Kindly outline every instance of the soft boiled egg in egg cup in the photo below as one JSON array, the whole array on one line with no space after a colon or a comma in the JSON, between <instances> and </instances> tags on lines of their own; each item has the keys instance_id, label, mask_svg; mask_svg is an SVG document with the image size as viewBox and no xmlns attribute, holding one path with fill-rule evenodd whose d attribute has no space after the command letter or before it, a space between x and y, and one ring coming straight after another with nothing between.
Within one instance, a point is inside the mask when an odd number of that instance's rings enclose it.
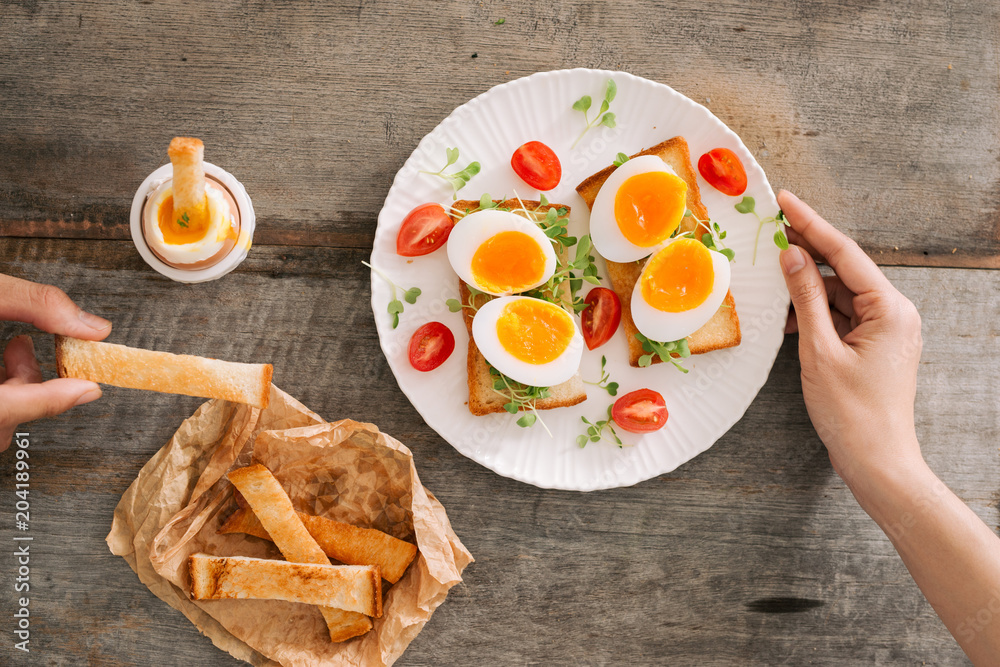
<instances>
[{"instance_id":1,"label":"soft boiled egg in egg cup","mask_svg":"<svg viewBox=\"0 0 1000 667\"><path fill-rule=\"evenodd\" d=\"M677 341L695 332L711 319L721 306L729 289L731 275L729 259L721 253L709 250L702 242L689 237L676 237L647 260L631 296L631 313L637 329L649 339L662 342Z\"/></svg>"},{"instance_id":2,"label":"soft boiled egg in egg cup","mask_svg":"<svg viewBox=\"0 0 1000 667\"><path fill-rule=\"evenodd\" d=\"M447 251L450 263L460 278L478 290L496 296L508 296L535 288L546 282L555 273L556 257L550 240L536 223L509 211L485 210L466 215L453 228L448 238Z\"/></svg>"},{"instance_id":3,"label":"soft boiled egg in egg cup","mask_svg":"<svg viewBox=\"0 0 1000 667\"><path fill-rule=\"evenodd\" d=\"M131 209L130 225L133 242L146 263L163 275L181 283L197 283L218 279L235 269L246 257L250 249L255 228L255 214L251 200L244 187L232 174L213 164L203 162L209 215L207 221L184 228L173 219L172 164L163 165L148 176L136 192Z\"/></svg>"},{"instance_id":4,"label":"soft boiled egg in egg cup","mask_svg":"<svg viewBox=\"0 0 1000 667\"><path fill-rule=\"evenodd\" d=\"M686 209L687 185L666 162L654 154L631 159L619 166L607 179L596 196L591 213L591 237L595 248L607 260L624 263L641 260L662 247L681 223Z\"/></svg>"},{"instance_id":5,"label":"soft boiled egg in egg cup","mask_svg":"<svg viewBox=\"0 0 1000 667\"><path fill-rule=\"evenodd\" d=\"M497 298L480 307L473 320L472 333L474 341L488 363L510 379L529 386L550 387L568 381L578 372L583 350L583 339L574 318L562 308L546 301L529 297L515 296Z\"/></svg>"}]
</instances>

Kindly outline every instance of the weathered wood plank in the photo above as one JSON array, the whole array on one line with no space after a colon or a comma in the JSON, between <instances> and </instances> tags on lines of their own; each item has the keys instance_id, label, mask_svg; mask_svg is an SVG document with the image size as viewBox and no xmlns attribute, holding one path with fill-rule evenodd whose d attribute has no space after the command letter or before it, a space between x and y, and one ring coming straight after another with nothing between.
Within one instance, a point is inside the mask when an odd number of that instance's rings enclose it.
<instances>
[{"instance_id":1,"label":"weathered wood plank","mask_svg":"<svg viewBox=\"0 0 1000 667\"><path fill-rule=\"evenodd\" d=\"M959 649L920 594L890 545L834 474L801 404L794 337L785 342L769 380L742 421L711 449L674 472L634 487L590 494L546 491L501 478L458 454L426 426L398 389L379 348L368 300L368 272L359 264L365 250L257 246L238 271L215 283L189 287L168 282L144 265L128 241L56 241L0 240L0 270L25 278L57 283L88 308L114 320L116 342L227 358L274 361L277 384L329 419L348 417L374 422L412 447L423 482L441 498L459 535L478 559L398 664L407 665L526 664L719 664L967 663ZM143 464L201 402L197 399L109 388L100 402L31 426L34 475L32 479L34 657L47 663L236 665L179 615L149 594L121 559L109 555L103 541L117 500ZM930 465L992 526L998 526L1000 410L995 398L1000 388L1000 272L893 268L887 274L921 307L925 341L917 405L919 433ZM11 512L12 458L0 456L2 511ZM46 372L52 374L50 337L34 333ZM0 594L0 618L13 613L13 593ZM24 325L2 324L0 340L27 329ZM0 524L0 542L12 544L10 521ZM10 642L0 646L0 663L14 660Z\"/></svg>"},{"instance_id":2,"label":"weathered wood plank","mask_svg":"<svg viewBox=\"0 0 1000 667\"><path fill-rule=\"evenodd\" d=\"M168 138L179 133L201 135L209 148L207 158L226 166L248 186L260 215L258 243L363 247L371 238L377 213L394 174L418 141L455 107L492 86L540 70L580 66L622 69L667 83L708 107L740 134L777 186L797 191L853 235L883 264L1000 268L1000 152L998 86L1000 5L980 2L831 3L820 0L786 3L699 2L586 4L437 2L306 2L276 7L266 2L215 2L199 8L196 20L179 1L112 5L84 2L6 2L0 3L0 227L19 235L126 239L127 211L134 189L164 158Z\"/></svg>"}]
</instances>

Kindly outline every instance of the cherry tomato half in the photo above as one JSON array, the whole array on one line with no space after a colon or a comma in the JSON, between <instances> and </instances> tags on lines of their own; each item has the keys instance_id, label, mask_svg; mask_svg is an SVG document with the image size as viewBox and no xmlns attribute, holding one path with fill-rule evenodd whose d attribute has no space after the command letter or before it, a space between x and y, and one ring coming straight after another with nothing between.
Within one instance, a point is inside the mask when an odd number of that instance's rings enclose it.
<instances>
[{"instance_id":1,"label":"cherry tomato half","mask_svg":"<svg viewBox=\"0 0 1000 667\"><path fill-rule=\"evenodd\" d=\"M738 196L743 194L747 187L747 175L742 163L734 152L725 148L715 148L701 156L698 162L698 170L707 182L722 193L731 196Z\"/></svg>"},{"instance_id":2,"label":"cherry tomato half","mask_svg":"<svg viewBox=\"0 0 1000 667\"><path fill-rule=\"evenodd\" d=\"M439 322L429 322L416 330L410 340L408 350L409 360L414 369L424 372L434 370L446 361L454 350L455 346L454 336L448 327Z\"/></svg>"},{"instance_id":3,"label":"cherry tomato half","mask_svg":"<svg viewBox=\"0 0 1000 667\"><path fill-rule=\"evenodd\" d=\"M513 154L511 161L512 168L521 179L531 187L540 191L546 191L551 190L559 184L562 175L560 162L554 151L546 145L537 141L530 141L519 147Z\"/></svg>"},{"instance_id":4,"label":"cherry tomato half","mask_svg":"<svg viewBox=\"0 0 1000 667\"><path fill-rule=\"evenodd\" d=\"M584 300L588 305L581 313L581 326L584 340L589 350L595 349L610 340L618 328L621 318L621 305L618 295L611 289L600 287L594 287L587 295Z\"/></svg>"},{"instance_id":5,"label":"cherry tomato half","mask_svg":"<svg viewBox=\"0 0 1000 667\"><path fill-rule=\"evenodd\" d=\"M419 206L412 210L404 219L397 237L397 254L407 257L421 256L431 253L444 245L454 225L451 219L443 207L435 203L427 203Z\"/></svg>"},{"instance_id":6,"label":"cherry tomato half","mask_svg":"<svg viewBox=\"0 0 1000 667\"><path fill-rule=\"evenodd\" d=\"M668 412L662 395L655 391L648 389L640 389L624 395L616 400L612 409L612 417L616 424L626 431L633 433L646 433L656 431L664 426L668 418Z\"/></svg>"}]
</instances>

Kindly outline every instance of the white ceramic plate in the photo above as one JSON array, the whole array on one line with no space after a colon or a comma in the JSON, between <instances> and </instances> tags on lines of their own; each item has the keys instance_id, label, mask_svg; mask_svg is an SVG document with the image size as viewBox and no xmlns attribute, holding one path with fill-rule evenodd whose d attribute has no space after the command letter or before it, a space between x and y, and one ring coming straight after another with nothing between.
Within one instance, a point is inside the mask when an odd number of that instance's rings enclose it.
<instances>
[{"instance_id":1,"label":"white ceramic plate","mask_svg":"<svg viewBox=\"0 0 1000 667\"><path fill-rule=\"evenodd\" d=\"M540 140L555 150L564 169L560 186L547 194L550 201L571 205L570 234L586 234L590 220L587 207L573 189L583 179L610 164L618 152L631 154L679 134L688 141L693 161L713 147L726 147L738 153L750 179L747 194L755 197L759 215L772 216L778 207L764 173L742 141L708 110L665 85L620 72L578 69L540 73L500 85L459 107L422 140L396 176L379 216L371 262L405 289L417 285L423 292L415 305L407 304L395 331L386 308L391 295L388 284L372 273L372 305L382 348L400 387L428 424L461 453L500 474L541 487L586 491L631 485L672 470L707 449L740 419L766 380L782 339L789 298L781 273L771 224L762 231L756 265L750 263L757 226L754 216L737 213L732 206L741 199L724 196L699 178L702 197L712 219L728 230L726 243L736 251L731 286L744 335L740 346L686 359L687 376L663 364L641 369L628 366L625 336L621 328L610 342L593 352L585 350L580 372L585 380L598 381L601 355L607 355L611 379L620 383L620 394L645 387L659 391L666 399L670 420L662 430L641 436L624 433L625 449L603 442L580 448L575 440L585 429L580 416L602 420L612 399L604 390L589 385L588 400L577 406L541 412L554 438L539 425L521 429L509 413L476 417L467 410L466 333L460 314L449 312L444 301L458 297L458 282L443 250L410 260L395 254L395 241L402 219L417 205L432 201L450 204L451 189L443 180L423 174L419 170L437 171L445 162L445 147L459 147L461 155L455 170L476 159L483 169L459 194L460 198L477 199L485 192L536 199L538 195L515 175L509 164L514 149L530 140ZM456 350L440 368L426 374L412 369L407 358L408 341L417 328L432 319L445 323L456 336ZM575 148L570 147L585 125L582 114L570 108L585 93L594 99L592 114L600 104L608 77L615 80L619 92L610 107L617 117L617 128L598 127L588 132Z\"/></svg>"}]
</instances>

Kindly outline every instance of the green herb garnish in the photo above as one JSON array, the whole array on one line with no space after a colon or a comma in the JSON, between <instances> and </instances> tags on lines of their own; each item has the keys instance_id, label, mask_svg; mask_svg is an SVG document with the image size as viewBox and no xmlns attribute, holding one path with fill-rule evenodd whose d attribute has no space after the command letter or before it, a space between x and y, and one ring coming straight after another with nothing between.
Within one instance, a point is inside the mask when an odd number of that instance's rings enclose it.
<instances>
[{"instance_id":1,"label":"green herb garnish","mask_svg":"<svg viewBox=\"0 0 1000 667\"><path fill-rule=\"evenodd\" d=\"M608 382L610 379L610 373L605 371L606 363L606 356L602 355L601 364L601 379L597 382L584 381L585 383L600 387L608 392L610 396L616 396L619 386L618 382Z\"/></svg>"},{"instance_id":2,"label":"green herb garnish","mask_svg":"<svg viewBox=\"0 0 1000 667\"><path fill-rule=\"evenodd\" d=\"M670 363L683 373L687 373L688 369L682 366L672 354L676 354L681 358L687 358L691 355L686 337L677 341L665 342L654 341L637 332L634 337L642 343L642 348L647 354L640 356L638 363L640 367L647 367L652 364L653 358L659 358L662 362Z\"/></svg>"},{"instance_id":3,"label":"green herb garnish","mask_svg":"<svg viewBox=\"0 0 1000 667\"><path fill-rule=\"evenodd\" d=\"M700 240L705 246L711 250L717 251L726 256L729 261L733 261L736 253L731 249L725 246L723 242L727 235L726 231L721 229L720 225L716 222L708 220L702 220L693 214L690 209L686 209L684 213L684 217L691 217L702 226L711 231L703 233Z\"/></svg>"},{"instance_id":4,"label":"green herb garnish","mask_svg":"<svg viewBox=\"0 0 1000 667\"><path fill-rule=\"evenodd\" d=\"M187 212L184 212L182 216L177 220L178 225L185 229L188 228L190 220Z\"/></svg>"},{"instance_id":5,"label":"green herb garnish","mask_svg":"<svg viewBox=\"0 0 1000 667\"><path fill-rule=\"evenodd\" d=\"M753 262L755 265L758 244L761 231L764 225L768 223L772 223L776 225L776 230L773 236L773 241L777 247L783 250L789 247L788 239L784 231L784 226L790 226L784 215L783 211L779 209L776 215L762 219L755 211L755 201L753 197L748 196L744 196L740 202L734 205L735 210L743 214L753 214L757 219L759 223L754 245Z\"/></svg>"},{"instance_id":6,"label":"green herb garnish","mask_svg":"<svg viewBox=\"0 0 1000 667\"><path fill-rule=\"evenodd\" d=\"M493 23L495 24L493 25L501 25L505 24L505 18L501 18Z\"/></svg>"},{"instance_id":7,"label":"green herb garnish","mask_svg":"<svg viewBox=\"0 0 1000 667\"><path fill-rule=\"evenodd\" d=\"M581 417L581 421L587 425L586 434L579 435L576 440L578 445L582 448L586 446L589 442L598 442L604 439L604 430L606 429L610 432L610 436L620 449L624 444L613 427L614 421L612 417L612 406L609 405L607 412L608 418L605 420L601 420L592 423L585 417Z\"/></svg>"},{"instance_id":8,"label":"green herb garnish","mask_svg":"<svg viewBox=\"0 0 1000 667\"><path fill-rule=\"evenodd\" d=\"M448 174L444 173L445 169L456 163L459 157L459 148L446 148L446 154L447 162L439 171L433 172L422 170L418 173L422 173L441 178L450 184L453 189L453 199L457 199L457 193L461 189L481 170L481 166L479 162L472 162L463 169L459 171Z\"/></svg>"},{"instance_id":9,"label":"green herb garnish","mask_svg":"<svg viewBox=\"0 0 1000 667\"><path fill-rule=\"evenodd\" d=\"M476 297L485 293L466 283L466 288L470 291L469 303L464 303L458 299L454 299L454 298L446 300L446 304L451 312L458 312L466 308L470 309L475 314L478 310L478 306L475 305Z\"/></svg>"},{"instance_id":10,"label":"green herb garnish","mask_svg":"<svg viewBox=\"0 0 1000 667\"><path fill-rule=\"evenodd\" d=\"M613 161L613 165L617 167L622 165L630 159L625 153L619 152L616 157Z\"/></svg>"},{"instance_id":11,"label":"green herb garnish","mask_svg":"<svg viewBox=\"0 0 1000 667\"><path fill-rule=\"evenodd\" d=\"M387 311L392 317L392 328L396 329L399 323L399 315L403 312L404 308L402 303L397 297L397 289L402 289L395 284L390 278L367 262L363 261L361 263L373 271L389 284L391 292L391 299L388 304ZM421 294L421 290L416 287L404 290L403 299L410 304L415 304L417 297Z\"/></svg>"},{"instance_id":12,"label":"green herb garnish","mask_svg":"<svg viewBox=\"0 0 1000 667\"><path fill-rule=\"evenodd\" d=\"M520 411L527 412L516 421L517 425L523 428L533 426L536 422L540 423L551 436L551 432L540 417L536 408L536 401L550 397L550 390L546 387L533 387L515 381L502 374L495 368L490 365L490 373L493 380L493 388L494 392L507 399L503 407L508 413L515 415Z\"/></svg>"},{"instance_id":13,"label":"green herb garnish","mask_svg":"<svg viewBox=\"0 0 1000 667\"><path fill-rule=\"evenodd\" d=\"M583 131L570 148L574 148L587 132L594 127L601 125L611 128L616 126L615 114L609 112L610 104L615 98L617 91L617 87L615 83L612 79L608 79L606 85L605 95L599 110L593 121L590 120L588 112L592 104L592 99L589 95L585 95L572 104L572 109L583 113L587 124Z\"/></svg>"}]
</instances>

